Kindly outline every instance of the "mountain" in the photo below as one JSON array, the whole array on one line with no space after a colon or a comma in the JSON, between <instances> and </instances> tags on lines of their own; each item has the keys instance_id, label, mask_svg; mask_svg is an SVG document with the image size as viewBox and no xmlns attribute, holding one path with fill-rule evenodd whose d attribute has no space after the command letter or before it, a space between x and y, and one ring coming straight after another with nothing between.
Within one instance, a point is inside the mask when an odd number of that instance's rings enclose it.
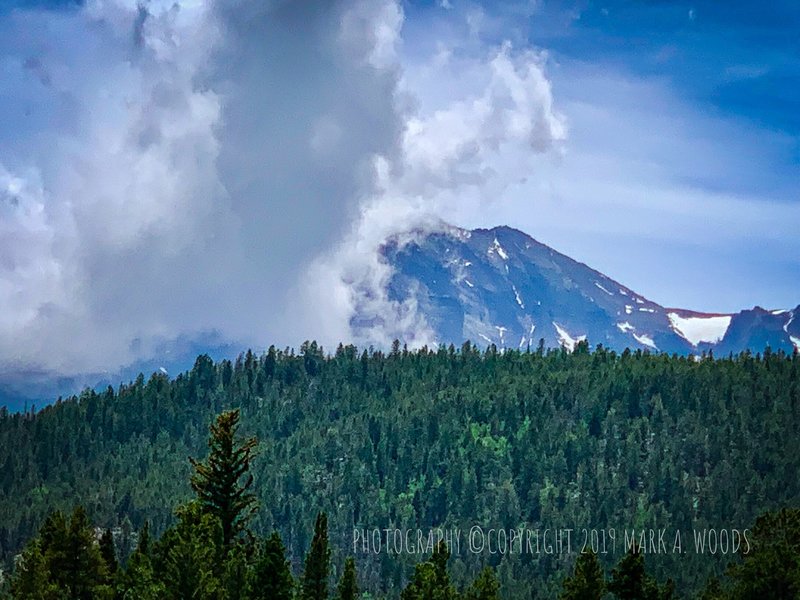
<instances>
[{"instance_id":1,"label":"mountain","mask_svg":"<svg viewBox=\"0 0 800 600\"><path fill-rule=\"evenodd\" d=\"M661 306L605 275L537 241L524 233L509 227L469 230L450 227L445 232L419 233L390 239L381 251L395 272L389 283L389 297L397 301L415 300L440 342L459 344L467 340L507 348L536 347L541 339L546 346L573 348L581 340L619 350L627 348L683 354L698 354L710 350L719 355L746 350L761 352L767 347L791 353L800 347L800 305L792 310L768 310L758 307L733 314L714 314Z\"/></svg>"},{"instance_id":2,"label":"mountain","mask_svg":"<svg viewBox=\"0 0 800 600\"><path fill-rule=\"evenodd\" d=\"M160 345L154 356L140 360L113 371L84 373L79 375L64 376L47 370L29 370L10 374L0 373L0 406L12 412L26 411L33 408L41 408L50 404L60 396L67 397L87 388L97 390L119 386L120 382L134 381L140 373L148 376L156 372L168 375L176 375L191 368L198 355L206 354L216 360L236 357L241 351L241 346L225 341L217 332L204 332L194 337L182 336Z\"/></svg>"}]
</instances>

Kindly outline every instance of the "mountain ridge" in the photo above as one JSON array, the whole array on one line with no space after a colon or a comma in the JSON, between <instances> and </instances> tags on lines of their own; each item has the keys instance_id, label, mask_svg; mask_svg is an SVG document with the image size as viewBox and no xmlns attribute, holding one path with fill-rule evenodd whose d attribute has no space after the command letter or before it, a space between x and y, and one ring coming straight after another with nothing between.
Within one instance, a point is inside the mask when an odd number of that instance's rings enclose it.
<instances>
[{"instance_id":1,"label":"mountain ridge","mask_svg":"<svg viewBox=\"0 0 800 600\"><path fill-rule=\"evenodd\" d=\"M573 347L580 340L620 350L627 348L685 354L699 354L710 351L725 354L747 350L762 351L767 347L791 353L800 347L800 322L794 319L800 308L771 310L757 306L734 313L715 313L660 305L601 272L554 249L515 228L507 226L469 230L449 226L439 231L408 234L388 240L381 252L394 271L389 284L390 299L400 302L414 300L436 335L437 343L459 343L470 339L505 348L522 347L544 339L545 345Z\"/></svg>"},{"instance_id":2,"label":"mountain ridge","mask_svg":"<svg viewBox=\"0 0 800 600\"><path fill-rule=\"evenodd\" d=\"M505 349L535 347L542 338L547 347L565 346L570 350L581 340L621 351L626 348L698 355L710 351L719 356L744 351L762 352L766 347L791 353L800 347L800 306L790 309L767 309L757 306L734 313L706 312L658 304L590 266L563 254L517 229L507 226L469 230L442 223L435 231L416 229L390 236L380 250L393 271L388 283L389 299L400 302L413 298L439 343L460 344L468 340L479 345L493 344ZM33 405L41 407L86 388L99 389L133 379L140 373L161 372L178 373L190 368L198 354L208 354L217 359L234 357L239 353L236 346L210 334L198 339L182 338L164 346L156 357L127 366L114 373L100 373L69 377L44 372L0 381L0 405L17 412ZM356 314L350 325L370 327L375 323L373 316Z\"/></svg>"}]
</instances>

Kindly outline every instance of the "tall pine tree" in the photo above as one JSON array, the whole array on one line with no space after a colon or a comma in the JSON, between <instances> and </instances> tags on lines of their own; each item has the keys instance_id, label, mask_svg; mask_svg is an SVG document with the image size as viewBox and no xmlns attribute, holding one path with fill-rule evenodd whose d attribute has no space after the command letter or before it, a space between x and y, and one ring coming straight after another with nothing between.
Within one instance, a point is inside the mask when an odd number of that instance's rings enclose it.
<instances>
[{"instance_id":1,"label":"tall pine tree","mask_svg":"<svg viewBox=\"0 0 800 600\"><path fill-rule=\"evenodd\" d=\"M252 600L291 600L293 596L294 582L286 555L286 551L280 536L277 532L274 532L263 545L256 559L250 578L248 586L248 597Z\"/></svg>"},{"instance_id":2,"label":"tall pine tree","mask_svg":"<svg viewBox=\"0 0 800 600\"><path fill-rule=\"evenodd\" d=\"M322 512L317 515L313 539L305 560L305 566L302 578L301 600L328 600L328 584L330 569L330 549L328 540L327 517L326 512Z\"/></svg>"},{"instance_id":3,"label":"tall pine tree","mask_svg":"<svg viewBox=\"0 0 800 600\"><path fill-rule=\"evenodd\" d=\"M112 578L117 571L118 567L115 545L112 532L110 529L106 529L101 536L99 543L99 547L100 553L105 562L110 577Z\"/></svg>"},{"instance_id":4,"label":"tall pine tree","mask_svg":"<svg viewBox=\"0 0 800 600\"><path fill-rule=\"evenodd\" d=\"M210 427L209 448L209 455L206 462L190 459L195 471L191 479L191 485L204 509L217 517L221 523L224 547L228 547L234 537L244 530L256 507L256 496L249 491L253 483L253 476L249 472L257 444L257 438L240 439L237 435L240 417L239 409L221 413Z\"/></svg>"},{"instance_id":5,"label":"tall pine tree","mask_svg":"<svg viewBox=\"0 0 800 600\"><path fill-rule=\"evenodd\" d=\"M359 591L357 583L357 577L356 573L355 562L351 556L346 559L343 573L338 586L338 600L354 600L358 597Z\"/></svg>"},{"instance_id":6,"label":"tall pine tree","mask_svg":"<svg viewBox=\"0 0 800 600\"><path fill-rule=\"evenodd\" d=\"M605 594L606 585L603 571L596 554L590 550L586 553L579 554L575 562L573 575L566 578L563 584L563 590L560 596L561 600L600 600Z\"/></svg>"}]
</instances>

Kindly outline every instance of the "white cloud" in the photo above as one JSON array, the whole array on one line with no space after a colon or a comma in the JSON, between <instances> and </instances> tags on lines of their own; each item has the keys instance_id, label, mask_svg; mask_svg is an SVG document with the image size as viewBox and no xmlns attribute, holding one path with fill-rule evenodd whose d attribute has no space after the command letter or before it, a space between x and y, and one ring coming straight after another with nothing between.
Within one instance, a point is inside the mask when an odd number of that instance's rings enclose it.
<instances>
[{"instance_id":1,"label":"white cloud","mask_svg":"<svg viewBox=\"0 0 800 600\"><path fill-rule=\"evenodd\" d=\"M305 339L386 343L399 336L414 345L435 342L416 306L391 302L385 287L392 273L378 252L386 237L415 228L436 228L453 203L479 203L498 194L536 156L557 147L565 135L564 119L555 111L542 53L467 37L441 39L438 50L412 60L404 51L404 16L399 1L346 0L312 5L282 2L187 0L93 0L71 11L17 10L0 20L0 98L0 233L0 370L3 376L35 371L66 375L110 371L152 356L172 340L213 332L240 345L296 344ZM453 23L463 23L466 12L453 9L445 13Z\"/></svg>"},{"instance_id":2,"label":"white cloud","mask_svg":"<svg viewBox=\"0 0 800 600\"><path fill-rule=\"evenodd\" d=\"M0 368L5 376L38 369L66 375L110 370L151 356L164 342L213 330L240 344L297 343L314 332L285 319L291 300L287 292L313 256L336 240L356 211L356 198L371 186L370 164L375 153L391 156L402 124L393 104L397 77L394 55L402 13L394 2L339 2L309 10L297 5L243 1L218 5L197 0L139 3L129 0L95 0L72 12L16 11L0 24L6 41L0 44L1 66L13 75L0 84L5 99L0 144L0 232L0 306Z\"/></svg>"},{"instance_id":3,"label":"white cloud","mask_svg":"<svg viewBox=\"0 0 800 600\"><path fill-rule=\"evenodd\" d=\"M507 188L503 201L460 212L455 219L466 226L509 223L570 256L582 261L662 304L712 312L737 311L757 304L770 307L795 306L800 299L797 277L800 240L793 232L800 218L793 167L787 167L787 155L792 152L792 141L775 131L766 131L749 123L708 112L681 97L664 80L641 78L611 68L565 62L556 70L554 85L559 92L560 106L570 121L569 151L557 162L542 163L536 176Z\"/></svg>"},{"instance_id":4,"label":"white cloud","mask_svg":"<svg viewBox=\"0 0 800 600\"><path fill-rule=\"evenodd\" d=\"M388 345L394 338L403 340L413 347L437 342L415 303L413 294L403 303L390 300L387 288L392 272L379 250L389 237L401 235L401 244L424 232L443 229L442 215L453 215L452 206L470 202L479 205L498 194L520 174L535 168L538 155L556 149L566 137L565 119L554 109L550 84L544 72L544 56L529 50L515 51L508 41L495 48L479 47L453 61L442 58L442 49L419 64L406 64L399 96L414 98L415 109L408 111L399 154L394 157L381 157L376 160L377 192L363 200L359 221L335 252L320 257L310 269L307 289L335 299L333 311L327 310L316 323L317 332L335 326L328 339L350 339L365 344ZM459 77L461 85L450 85Z\"/></svg>"}]
</instances>

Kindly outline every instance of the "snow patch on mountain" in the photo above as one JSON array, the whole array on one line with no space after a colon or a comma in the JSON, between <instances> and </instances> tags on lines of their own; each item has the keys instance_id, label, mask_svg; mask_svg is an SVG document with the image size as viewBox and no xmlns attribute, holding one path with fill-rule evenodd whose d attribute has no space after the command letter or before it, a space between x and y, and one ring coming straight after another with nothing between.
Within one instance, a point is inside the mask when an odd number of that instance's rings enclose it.
<instances>
[{"instance_id":1,"label":"snow patch on mountain","mask_svg":"<svg viewBox=\"0 0 800 600\"><path fill-rule=\"evenodd\" d=\"M626 321L627 322L617 323L616 325L619 330L624 333L625 333L634 329L634 328L630 323Z\"/></svg>"},{"instance_id":2,"label":"snow patch on mountain","mask_svg":"<svg viewBox=\"0 0 800 600\"><path fill-rule=\"evenodd\" d=\"M495 238L491 247L487 251L489 254L496 253L504 260L508 260L508 255L503 248L497 239Z\"/></svg>"},{"instance_id":3,"label":"snow patch on mountain","mask_svg":"<svg viewBox=\"0 0 800 600\"><path fill-rule=\"evenodd\" d=\"M514 292L516 301L519 306L523 309L525 309L525 306L518 291L516 287L512 284L512 288Z\"/></svg>"},{"instance_id":4,"label":"snow patch on mountain","mask_svg":"<svg viewBox=\"0 0 800 600\"><path fill-rule=\"evenodd\" d=\"M573 337L562 327L557 322L552 322L557 332L560 344L565 347L570 351L574 350L575 345L579 342L587 340L585 335Z\"/></svg>"},{"instance_id":5,"label":"snow patch on mountain","mask_svg":"<svg viewBox=\"0 0 800 600\"><path fill-rule=\"evenodd\" d=\"M635 339L640 343L653 349L658 351L658 349L651 337L645 334L633 334Z\"/></svg>"},{"instance_id":6,"label":"snow patch on mountain","mask_svg":"<svg viewBox=\"0 0 800 600\"><path fill-rule=\"evenodd\" d=\"M684 317L675 312L669 312L668 316L674 330L691 343L696 346L701 342L718 343L724 336L730 326L732 315L711 316L700 316Z\"/></svg>"},{"instance_id":7,"label":"snow patch on mountain","mask_svg":"<svg viewBox=\"0 0 800 600\"><path fill-rule=\"evenodd\" d=\"M595 286L610 296L613 296L613 293L609 291L598 282L596 280L594 283Z\"/></svg>"}]
</instances>

